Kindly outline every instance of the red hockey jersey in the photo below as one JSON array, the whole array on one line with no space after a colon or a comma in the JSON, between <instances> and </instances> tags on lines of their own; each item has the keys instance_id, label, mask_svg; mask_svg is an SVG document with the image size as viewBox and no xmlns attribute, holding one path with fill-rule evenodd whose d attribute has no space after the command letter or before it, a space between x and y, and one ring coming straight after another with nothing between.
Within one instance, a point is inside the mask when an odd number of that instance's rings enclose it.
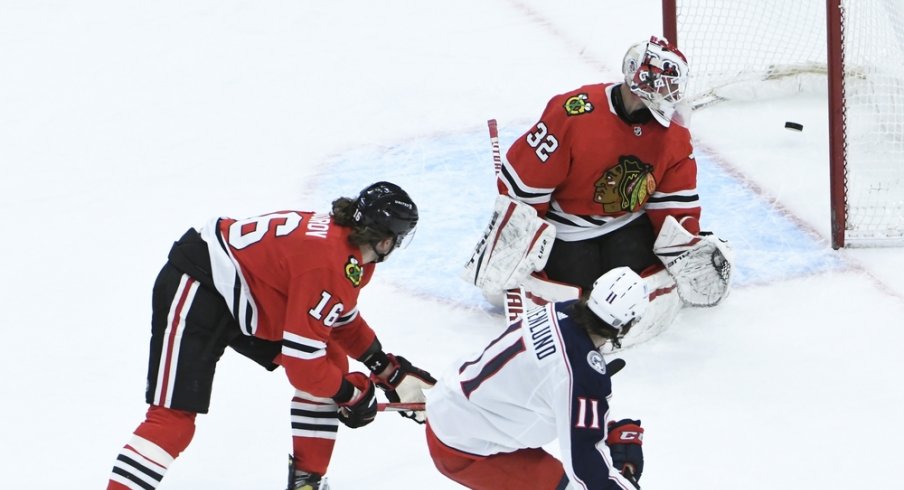
<instances>
[{"instance_id":1,"label":"red hockey jersey","mask_svg":"<svg viewBox=\"0 0 904 490\"><path fill-rule=\"evenodd\" d=\"M200 231L210 249L214 282L245 334L282 343L282 350L277 362L283 366L293 387L316 396L329 397L335 395L347 370L347 354L357 359L372 344L376 335L357 311L359 290L368 283L375 268L374 264L363 264L359 249L348 242L349 228L336 225L328 214L296 211L284 211L241 220L222 218L212 221Z\"/></svg>"},{"instance_id":2,"label":"red hockey jersey","mask_svg":"<svg viewBox=\"0 0 904 490\"><path fill-rule=\"evenodd\" d=\"M515 142L507 152L498 183L499 191L537 208L539 213L556 226L557 238L567 241L585 240L614 231L644 213L648 214L657 234L666 216L695 218L684 222L691 233L699 233L700 206L696 186L697 171L688 129L676 124L666 128L651 119L648 123L630 124L619 118L612 100L612 92L619 85L595 84L553 97L548 104L539 122Z\"/></svg>"}]
</instances>

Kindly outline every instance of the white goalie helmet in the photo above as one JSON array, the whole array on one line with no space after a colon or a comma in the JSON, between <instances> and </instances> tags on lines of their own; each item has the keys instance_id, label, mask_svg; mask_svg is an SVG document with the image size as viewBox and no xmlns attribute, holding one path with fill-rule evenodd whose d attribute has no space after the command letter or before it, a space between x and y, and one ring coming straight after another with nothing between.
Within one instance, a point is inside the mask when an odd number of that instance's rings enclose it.
<instances>
[{"instance_id":1,"label":"white goalie helmet","mask_svg":"<svg viewBox=\"0 0 904 490\"><path fill-rule=\"evenodd\" d=\"M616 338L620 338L628 331L635 321L643 315L649 303L649 296L646 283L640 276L628 267L619 267L606 272L595 281L587 302L588 308L598 317L615 330Z\"/></svg>"},{"instance_id":2,"label":"white goalie helmet","mask_svg":"<svg viewBox=\"0 0 904 490\"><path fill-rule=\"evenodd\" d=\"M666 40L653 36L649 40L640 42L630 47L625 55L623 62L623 70L625 82L633 93L639 96L658 122L666 127L670 125L683 98L687 86L689 69L686 57Z\"/></svg>"}]
</instances>

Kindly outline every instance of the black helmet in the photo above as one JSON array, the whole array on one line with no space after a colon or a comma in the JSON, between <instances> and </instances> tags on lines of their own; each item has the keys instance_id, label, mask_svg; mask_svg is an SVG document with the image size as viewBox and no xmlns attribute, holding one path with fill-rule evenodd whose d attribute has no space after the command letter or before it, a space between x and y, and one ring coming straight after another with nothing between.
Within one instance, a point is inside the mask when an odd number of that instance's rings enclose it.
<instances>
[{"instance_id":1,"label":"black helmet","mask_svg":"<svg viewBox=\"0 0 904 490\"><path fill-rule=\"evenodd\" d=\"M382 181L373 184L363 189L355 200L353 218L355 225L368 228L395 238L397 246L401 243L403 238L415 229L418 221L418 209L407 193L397 185L389 182Z\"/></svg>"}]
</instances>

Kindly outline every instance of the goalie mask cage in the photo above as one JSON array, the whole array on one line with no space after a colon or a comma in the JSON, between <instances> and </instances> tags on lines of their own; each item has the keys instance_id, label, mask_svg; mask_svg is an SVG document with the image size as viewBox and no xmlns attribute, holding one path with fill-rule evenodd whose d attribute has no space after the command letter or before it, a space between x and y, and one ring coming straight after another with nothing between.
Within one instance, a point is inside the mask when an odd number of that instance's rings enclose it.
<instances>
[{"instance_id":1,"label":"goalie mask cage","mask_svg":"<svg viewBox=\"0 0 904 490\"><path fill-rule=\"evenodd\" d=\"M828 94L831 221L832 247L904 246L904 15L904 1L892 0L663 0L663 34L686 54L691 65L686 99L695 109L724 100L768 97L774 94L786 95L788 90L815 90Z\"/></svg>"}]
</instances>

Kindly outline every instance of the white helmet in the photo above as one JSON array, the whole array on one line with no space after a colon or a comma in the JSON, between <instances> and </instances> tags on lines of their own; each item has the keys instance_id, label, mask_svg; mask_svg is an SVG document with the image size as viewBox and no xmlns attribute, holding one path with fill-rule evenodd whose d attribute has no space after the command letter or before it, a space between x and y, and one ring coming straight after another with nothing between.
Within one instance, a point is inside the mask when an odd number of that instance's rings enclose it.
<instances>
[{"instance_id":1,"label":"white helmet","mask_svg":"<svg viewBox=\"0 0 904 490\"><path fill-rule=\"evenodd\" d=\"M647 41L642 41L630 47L625 55L623 62L623 70L625 82L633 93L639 96L658 122L668 128L679 104L682 100L687 85L689 68L686 57L666 40L653 36Z\"/></svg>"},{"instance_id":2,"label":"white helmet","mask_svg":"<svg viewBox=\"0 0 904 490\"><path fill-rule=\"evenodd\" d=\"M636 273L628 267L618 267L605 273L595 281L587 302L587 306L593 313L614 330L616 339L621 338L631 327L636 319L640 318L644 313L649 303L648 290L645 281Z\"/></svg>"}]
</instances>

